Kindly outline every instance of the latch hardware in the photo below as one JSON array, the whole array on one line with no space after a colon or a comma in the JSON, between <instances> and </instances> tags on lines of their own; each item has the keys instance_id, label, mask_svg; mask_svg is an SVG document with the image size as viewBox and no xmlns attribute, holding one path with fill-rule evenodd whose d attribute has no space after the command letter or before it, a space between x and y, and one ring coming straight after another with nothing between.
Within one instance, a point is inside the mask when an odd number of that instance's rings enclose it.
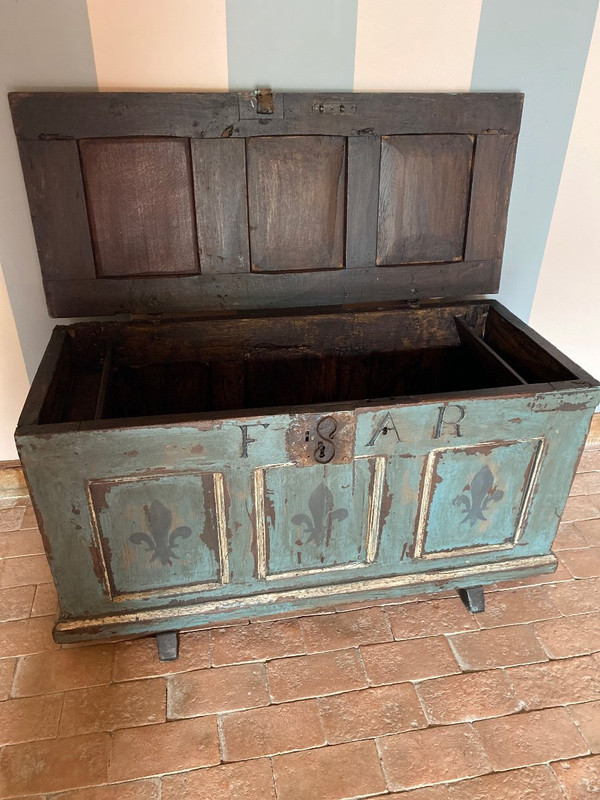
<instances>
[{"instance_id":1,"label":"latch hardware","mask_svg":"<svg viewBox=\"0 0 600 800\"><path fill-rule=\"evenodd\" d=\"M274 103L272 89L263 88L255 91L257 102L257 114L266 115L270 115L274 114Z\"/></svg>"},{"instance_id":2,"label":"latch hardware","mask_svg":"<svg viewBox=\"0 0 600 800\"><path fill-rule=\"evenodd\" d=\"M313 103L312 107L312 111L321 114L355 114L357 110L356 104L350 104L341 102L339 103L323 103L318 101Z\"/></svg>"}]
</instances>

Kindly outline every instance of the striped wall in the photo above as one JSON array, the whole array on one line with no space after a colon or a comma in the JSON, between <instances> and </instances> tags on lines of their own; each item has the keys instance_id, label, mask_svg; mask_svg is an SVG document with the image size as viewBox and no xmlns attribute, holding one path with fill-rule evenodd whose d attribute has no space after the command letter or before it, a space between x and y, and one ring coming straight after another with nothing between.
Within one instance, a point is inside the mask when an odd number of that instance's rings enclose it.
<instances>
[{"instance_id":1,"label":"striped wall","mask_svg":"<svg viewBox=\"0 0 600 800\"><path fill-rule=\"evenodd\" d=\"M267 85L280 90L433 91L521 90L527 95L511 205L500 299L591 371L600 375L600 350L594 342L600 331L596 310L600 273L596 265L600 233L600 147L596 133L600 119L600 33L597 21L598 0L312 0L86 0L18 0L6 0L0 32L0 87L4 96L9 89L80 88L107 90L231 90ZM34 374L53 322L47 317L31 228L6 102L1 102L0 117L0 390L8 402L0 402L0 460L14 458L11 436L29 377Z\"/></svg>"}]
</instances>

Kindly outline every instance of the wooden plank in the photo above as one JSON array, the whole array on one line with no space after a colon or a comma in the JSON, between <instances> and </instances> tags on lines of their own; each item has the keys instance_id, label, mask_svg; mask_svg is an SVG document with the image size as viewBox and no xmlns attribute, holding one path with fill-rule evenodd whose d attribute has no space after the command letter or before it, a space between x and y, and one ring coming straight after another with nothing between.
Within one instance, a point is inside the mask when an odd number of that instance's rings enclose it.
<instances>
[{"instance_id":1,"label":"wooden plank","mask_svg":"<svg viewBox=\"0 0 600 800\"><path fill-rule=\"evenodd\" d=\"M516 93L385 93L346 93L342 94L316 93L286 93L284 97L285 117L283 121L273 120L267 128L268 134L286 131L281 123L293 124L296 131L301 134L314 133L351 136L368 133L372 135L413 134L472 134L488 132L492 130L502 133L519 133L523 95ZM337 113L320 112L320 107L335 106ZM240 134L245 132L245 123L240 123Z\"/></svg>"},{"instance_id":2,"label":"wooden plank","mask_svg":"<svg viewBox=\"0 0 600 800\"><path fill-rule=\"evenodd\" d=\"M249 251L245 145L242 140L228 139L196 139L191 142L198 240L200 249L203 273L233 273L249 271Z\"/></svg>"},{"instance_id":3,"label":"wooden plank","mask_svg":"<svg viewBox=\"0 0 600 800\"><path fill-rule=\"evenodd\" d=\"M463 254L473 141L470 136L434 135L430 136L389 136L382 139L378 222L377 263L381 265L414 264L462 260Z\"/></svg>"},{"instance_id":4,"label":"wooden plank","mask_svg":"<svg viewBox=\"0 0 600 800\"><path fill-rule=\"evenodd\" d=\"M94 415L94 419L100 419L103 417L106 401L106 396L111 375L112 365L112 345L110 342L106 348L102 366L102 370L95 411Z\"/></svg>"},{"instance_id":5,"label":"wooden plank","mask_svg":"<svg viewBox=\"0 0 600 800\"><path fill-rule=\"evenodd\" d=\"M531 383L540 379L551 382L578 380L589 386L598 386L598 381L567 357L530 327L523 322L497 301L491 301L484 337L485 341L501 355L511 359L518 364L520 373Z\"/></svg>"},{"instance_id":6,"label":"wooden plank","mask_svg":"<svg viewBox=\"0 0 600 800\"><path fill-rule=\"evenodd\" d=\"M78 139L99 137L138 136L219 137L239 119L238 97L234 94L220 93L43 92L30 93L11 93L9 99L16 132L19 139Z\"/></svg>"},{"instance_id":7,"label":"wooden plank","mask_svg":"<svg viewBox=\"0 0 600 800\"><path fill-rule=\"evenodd\" d=\"M311 273L309 287L304 273L275 274L248 273L244 274L183 276L176 278L103 279L100 293L97 281L71 280L48 282L49 305L54 315L62 317L111 315L115 312L145 314L188 312L218 312L237 309L262 309L358 303L368 300L377 303L393 300L481 295L498 289L501 264L497 261L422 265L414 269L369 268L348 270L317 270Z\"/></svg>"},{"instance_id":8,"label":"wooden plank","mask_svg":"<svg viewBox=\"0 0 600 800\"><path fill-rule=\"evenodd\" d=\"M375 265L377 244L377 226L379 183L379 168L381 141L379 137L364 136L348 138L348 172L346 238L346 268L351 269Z\"/></svg>"},{"instance_id":9,"label":"wooden plank","mask_svg":"<svg viewBox=\"0 0 600 800\"><path fill-rule=\"evenodd\" d=\"M77 145L75 141L20 142L19 148L42 273L44 280L70 278L95 278L95 268Z\"/></svg>"},{"instance_id":10,"label":"wooden plank","mask_svg":"<svg viewBox=\"0 0 600 800\"><path fill-rule=\"evenodd\" d=\"M519 133L523 95L516 93L474 93L452 94L428 93L287 93L283 96L284 116L239 119L239 99L243 94L205 93L120 93L40 92L36 93L12 93L9 98L18 139L107 137L146 135L206 138L287 135L295 134L353 136L368 132L375 135L444 133ZM325 110L329 105L334 111Z\"/></svg>"},{"instance_id":11,"label":"wooden plank","mask_svg":"<svg viewBox=\"0 0 600 800\"><path fill-rule=\"evenodd\" d=\"M198 272L198 265L190 152L188 140L182 139L150 139L91 139L80 142L81 163L85 180L90 222L98 275L105 277L126 277L139 275L188 274Z\"/></svg>"},{"instance_id":12,"label":"wooden plank","mask_svg":"<svg viewBox=\"0 0 600 800\"><path fill-rule=\"evenodd\" d=\"M18 427L38 424L44 404L57 373L61 371L59 364L67 359L68 336L66 327L56 327L53 331L31 386L18 422Z\"/></svg>"},{"instance_id":13,"label":"wooden plank","mask_svg":"<svg viewBox=\"0 0 600 800\"><path fill-rule=\"evenodd\" d=\"M308 93L275 95L274 115L239 114L248 104L248 94L46 93L13 95L11 99L18 138L26 148L77 150L74 139L81 140L82 161L96 147L107 152L120 136L119 152L157 147L158 158L123 159L110 175L110 159L97 157L99 175L85 175L95 251L91 247L83 191L74 184L71 194L80 206L75 216L57 195L54 212L42 209L43 224L36 233L41 252L46 251L45 285L50 312L55 315L139 313L219 312L226 309L299 306L486 294L498 290L500 259L468 258L458 271L451 265L461 257L460 191L445 202L433 175L413 218L434 201L429 239L405 256L420 263L415 269L386 271L374 269L374 219L379 171L376 154L380 136L423 140L482 135L481 139L517 133L523 96L512 94L338 94ZM242 156L244 136L250 136L249 151L264 153L260 184L250 189L251 225L255 275L248 275L250 259L246 237ZM199 159L210 175L205 181L197 174L198 209L193 208L191 156L175 157L188 137L194 140L194 153L236 153L235 158ZM393 248L404 241L401 216L387 213L382 247L392 244L380 263L391 266L399 262ZM153 180L176 194L176 202L153 202ZM206 252L206 263L198 267L196 220L200 223L200 245ZM64 259L61 251L72 240L76 243L74 254ZM279 159L269 157L274 141L282 153ZM217 175L222 176L220 191L209 191ZM281 167L284 180L279 186L273 172ZM73 159L74 176L80 183L79 164ZM442 221L453 221L450 237ZM486 226L475 221L467 233ZM160 275L179 275L178 284ZM220 209L214 195L225 195ZM104 208L98 209L98 197L105 197ZM296 273L311 272L310 281ZM260 272L271 273L263 283ZM348 270L343 269L346 250Z\"/></svg>"},{"instance_id":14,"label":"wooden plank","mask_svg":"<svg viewBox=\"0 0 600 800\"><path fill-rule=\"evenodd\" d=\"M455 317L456 327L462 343L474 352L482 361L487 369L498 383L510 385L517 384L525 384L528 382L516 371L480 337L475 332L471 327L458 317Z\"/></svg>"},{"instance_id":15,"label":"wooden plank","mask_svg":"<svg viewBox=\"0 0 600 800\"><path fill-rule=\"evenodd\" d=\"M221 360L212 362L210 372L210 384L211 408L215 411L229 410L243 408L245 400L245 376L244 361L240 360Z\"/></svg>"},{"instance_id":16,"label":"wooden plank","mask_svg":"<svg viewBox=\"0 0 600 800\"><path fill-rule=\"evenodd\" d=\"M252 271L279 272L307 271L343 268L345 200L345 167L346 163L345 140L339 137L292 137L250 139L247 143L248 177L248 198Z\"/></svg>"},{"instance_id":17,"label":"wooden plank","mask_svg":"<svg viewBox=\"0 0 600 800\"><path fill-rule=\"evenodd\" d=\"M90 352L94 341L97 362L102 358L103 348L112 345L115 364L133 366L146 363L194 362L200 355L214 366L232 361L232 370L243 357L276 358L285 350L288 357L296 359L305 356L369 354L397 348L412 350L427 347L458 346L459 339L453 317L457 315L474 321L486 313L489 304L483 302L450 304L442 307L434 303L417 308L396 307L385 310L290 310L284 315L277 312L248 316L202 319L165 319L160 322L160 337L154 322L128 322L81 323L72 327L72 341L78 351Z\"/></svg>"},{"instance_id":18,"label":"wooden plank","mask_svg":"<svg viewBox=\"0 0 600 800\"><path fill-rule=\"evenodd\" d=\"M469 216L465 252L465 259L501 259L503 253L508 209L515 157L517 140L516 135L481 135L476 138Z\"/></svg>"}]
</instances>

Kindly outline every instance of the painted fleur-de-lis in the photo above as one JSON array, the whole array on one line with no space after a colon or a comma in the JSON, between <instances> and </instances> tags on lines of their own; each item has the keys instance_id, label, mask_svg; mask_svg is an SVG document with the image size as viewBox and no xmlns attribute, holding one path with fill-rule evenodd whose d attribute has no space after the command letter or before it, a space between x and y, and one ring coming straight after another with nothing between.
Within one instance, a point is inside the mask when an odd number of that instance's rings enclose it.
<instances>
[{"instance_id":1,"label":"painted fleur-de-lis","mask_svg":"<svg viewBox=\"0 0 600 800\"><path fill-rule=\"evenodd\" d=\"M325 541L325 546L329 546L333 522L345 520L348 516L348 511L343 508L334 509L334 501L332 492L322 481L311 494L308 504L310 515L302 514L295 515L290 522L295 525L304 525L305 532L310 534L305 543L313 542L320 547Z\"/></svg>"},{"instance_id":2,"label":"painted fleur-de-lis","mask_svg":"<svg viewBox=\"0 0 600 800\"><path fill-rule=\"evenodd\" d=\"M149 534L142 532L136 532L129 536L130 543L137 545L147 544L147 552L152 552L151 562L158 558L162 565L172 566L172 559L179 558L174 551L178 544L177 539L186 539L191 536L192 532L188 526L181 526L171 531L172 513L159 500L153 500L150 504L143 507Z\"/></svg>"},{"instance_id":3,"label":"painted fleur-de-lis","mask_svg":"<svg viewBox=\"0 0 600 800\"><path fill-rule=\"evenodd\" d=\"M494 477L487 464L477 472L467 490L470 491L471 499L465 494L458 495L453 501L453 505L461 507L465 515L461 523L469 521L472 528L478 520L487 521L483 513L490 504L500 501L505 494L494 485Z\"/></svg>"}]
</instances>

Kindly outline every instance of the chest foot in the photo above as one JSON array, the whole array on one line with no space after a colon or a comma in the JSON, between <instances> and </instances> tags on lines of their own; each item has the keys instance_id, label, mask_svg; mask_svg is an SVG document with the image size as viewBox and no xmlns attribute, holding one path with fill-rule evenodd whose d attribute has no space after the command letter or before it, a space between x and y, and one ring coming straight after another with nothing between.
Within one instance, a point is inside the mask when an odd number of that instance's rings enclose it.
<instances>
[{"instance_id":1,"label":"chest foot","mask_svg":"<svg viewBox=\"0 0 600 800\"><path fill-rule=\"evenodd\" d=\"M460 597L464 604L471 613L480 613L485 611L485 601L483 587L481 586L477 586L458 590Z\"/></svg>"},{"instance_id":2,"label":"chest foot","mask_svg":"<svg viewBox=\"0 0 600 800\"><path fill-rule=\"evenodd\" d=\"M158 657L160 661L173 661L177 659L179 654L179 633L177 632L156 633L156 639L158 651Z\"/></svg>"}]
</instances>

